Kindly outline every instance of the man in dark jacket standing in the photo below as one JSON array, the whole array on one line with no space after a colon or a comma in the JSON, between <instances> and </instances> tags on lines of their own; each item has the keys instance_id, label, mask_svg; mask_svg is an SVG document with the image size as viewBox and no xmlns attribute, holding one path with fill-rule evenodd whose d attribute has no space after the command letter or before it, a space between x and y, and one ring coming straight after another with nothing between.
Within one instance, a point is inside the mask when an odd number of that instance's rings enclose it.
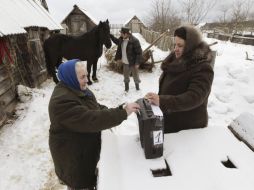
<instances>
[{"instance_id":1,"label":"man in dark jacket standing","mask_svg":"<svg viewBox=\"0 0 254 190\"><path fill-rule=\"evenodd\" d=\"M201 33L195 28L191 26L183 26L176 29L174 33L175 48L163 62L161 66L162 72L159 82L159 94L149 93L145 96L150 102L160 107L163 113L165 124L164 123L166 133L177 132L181 130L187 129L202 128L207 126L208 122L207 104L212 85L214 74L211 64L213 59L211 50L207 44L202 39Z\"/></svg>"},{"instance_id":2,"label":"man in dark jacket standing","mask_svg":"<svg viewBox=\"0 0 254 190\"><path fill-rule=\"evenodd\" d=\"M60 81L56 86L52 94L49 104L49 115L51 123L49 133L49 145L55 168L55 171L59 179L65 183L68 187L68 190L81 189L85 189L89 190L94 189L96 182L96 177L95 172L100 153L101 145L101 131L118 125L124 120L133 112L136 112L139 108L138 104L134 103L129 103L124 107L122 106L110 109L98 103L94 95L87 87L87 82L88 82L85 62L81 62L78 60L70 60L60 65L58 69L58 77Z\"/></svg>"},{"instance_id":3,"label":"man in dark jacket standing","mask_svg":"<svg viewBox=\"0 0 254 190\"><path fill-rule=\"evenodd\" d=\"M139 83L141 82L139 77L138 70L142 57L142 50L138 39L133 36L130 32L129 28L123 27L120 32L121 32L121 35L119 39L114 37L113 35L110 35L112 41L117 45L118 45L117 51L115 56L115 60L118 62L122 62L123 64L123 70L125 87L125 91L129 91L130 73L132 73L134 79L136 90L139 90Z\"/></svg>"}]
</instances>

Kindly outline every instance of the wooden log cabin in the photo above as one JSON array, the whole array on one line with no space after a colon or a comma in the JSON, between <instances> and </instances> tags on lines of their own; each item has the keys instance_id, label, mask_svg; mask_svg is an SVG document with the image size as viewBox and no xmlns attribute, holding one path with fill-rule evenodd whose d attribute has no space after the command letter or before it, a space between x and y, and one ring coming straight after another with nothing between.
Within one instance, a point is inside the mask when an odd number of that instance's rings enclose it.
<instances>
[{"instance_id":1,"label":"wooden log cabin","mask_svg":"<svg viewBox=\"0 0 254 190\"><path fill-rule=\"evenodd\" d=\"M54 20L46 9L47 5L45 0L11 0L13 1L0 0L1 5L0 8L0 126L2 126L9 116L11 116L15 108L18 98L16 90L16 86L20 84L30 87L38 87L41 83L47 79L47 75L45 67L44 53L42 47L43 42L51 32L59 32L63 27Z\"/></svg>"},{"instance_id":2,"label":"wooden log cabin","mask_svg":"<svg viewBox=\"0 0 254 190\"><path fill-rule=\"evenodd\" d=\"M66 34L76 36L80 35L89 31L95 27L99 22L87 11L84 9L76 5L74 5L73 8L67 16L65 17L61 23L61 24L65 30L64 34Z\"/></svg>"}]
</instances>

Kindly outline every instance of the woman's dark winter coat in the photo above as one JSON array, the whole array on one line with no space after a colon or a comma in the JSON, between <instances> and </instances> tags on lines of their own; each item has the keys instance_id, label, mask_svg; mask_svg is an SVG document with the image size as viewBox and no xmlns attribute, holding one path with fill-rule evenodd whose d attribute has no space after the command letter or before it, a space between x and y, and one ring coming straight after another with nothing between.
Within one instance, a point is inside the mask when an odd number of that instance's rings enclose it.
<instances>
[{"instance_id":1,"label":"woman's dark winter coat","mask_svg":"<svg viewBox=\"0 0 254 190\"><path fill-rule=\"evenodd\" d=\"M207 104L209 95L210 93L214 75L213 69L210 64L213 58L212 53L208 45L204 42L202 42L201 37L195 28L185 26L187 37L186 38L184 52L180 58L176 59L174 51L164 60L161 66L163 72L160 78L159 89L160 107L164 115L165 129L165 133L177 132L181 130L187 129L202 128L207 126L208 122Z\"/></svg>"},{"instance_id":2,"label":"woman's dark winter coat","mask_svg":"<svg viewBox=\"0 0 254 190\"><path fill-rule=\"evenodd\" d=\"M110 109L97 103L95 98L91 91L85 95L83 92L72 89L61 82L58 83L53 92L49 105L49 113L51 124L50 129L49 144L55 167L55 171L60 180L61 180L67 185L73 188L85 188L95 186L96 180L95 170L99 158L101 146L101 136L100 131L118 125L127 118L127 114L125 110L118 108Z\"/></svg>"},{"instance_id":3,"label":"woman's dark winter coat","mask_svg":"<svg viewBox=\"0 0 254 190\"><path fill-rule=\"evenodd\" d=\"M142 50L139 42L137 38L136 38L132 35L130 35L128 43L126 48L127 58L129 62L129 66L140 65L140 64L142 60ZM119 39L114 37L113 35L110 35L112 41L117 45L118 45L115 57L115 60L121 60L122 58L122 47L123 39L121 36Z\"/></svg>"}]
</instances>

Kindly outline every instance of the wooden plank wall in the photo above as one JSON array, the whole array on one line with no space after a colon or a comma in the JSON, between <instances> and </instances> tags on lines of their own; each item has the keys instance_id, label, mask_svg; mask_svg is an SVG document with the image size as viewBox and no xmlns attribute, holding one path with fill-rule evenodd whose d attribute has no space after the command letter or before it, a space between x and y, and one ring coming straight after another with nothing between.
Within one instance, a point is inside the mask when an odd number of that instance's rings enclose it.
<instances>
[{"instance_id":1,"label":"wooden plank wall","mask_svg":"<svg viewBox=\"0 0 254 190\"><path fill-rule=\"evenodd\" d=\"M47 73L45 67L45 63L44 54L42 46L45 37L48 31L42 30L39 28L28 29L28 34L23 35L19 35L9 36L4 39L7 43L13 62L11 62L7 59L0 63L0 128L4 123L10 114L11 116L15 108L16 104L18 101L18 96L16 90L16 85L20 84L31 87L39 87L41 83L47 79Z\"/></svg>"},{"instance_id":2,"label":"wooden plank wall","mask_svg":"<svg viewBox=\"0 0 254 190\"><path fill-rule=\"evenodd\" d=\"M16 96L15 85L13 80L15 75L15 73L10 70L8 71L9 68L7 67L6 63L1 63L0 66L0 126L2 125L7 118L9 112L14 110L15 106L17 102Z\"/></svg>"}]
</instances>

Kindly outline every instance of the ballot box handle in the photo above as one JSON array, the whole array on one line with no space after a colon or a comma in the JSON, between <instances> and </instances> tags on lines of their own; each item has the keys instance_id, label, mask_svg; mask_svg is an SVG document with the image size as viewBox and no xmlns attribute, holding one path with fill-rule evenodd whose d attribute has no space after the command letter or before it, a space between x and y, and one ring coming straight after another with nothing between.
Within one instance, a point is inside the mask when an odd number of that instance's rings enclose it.
<instances>
[{"instance_id":1,"label":"ballot box handle","mask_svg":"<svg viewBox=\"0 0 254 190\"><path fill-rule=\"evenodd\" d=\"M152 117L153 116L153 112L151 106L151 105L147 99L143 99L144 106L146 110L147 114L148 117Z\"/></svg>"}]
</instances>

